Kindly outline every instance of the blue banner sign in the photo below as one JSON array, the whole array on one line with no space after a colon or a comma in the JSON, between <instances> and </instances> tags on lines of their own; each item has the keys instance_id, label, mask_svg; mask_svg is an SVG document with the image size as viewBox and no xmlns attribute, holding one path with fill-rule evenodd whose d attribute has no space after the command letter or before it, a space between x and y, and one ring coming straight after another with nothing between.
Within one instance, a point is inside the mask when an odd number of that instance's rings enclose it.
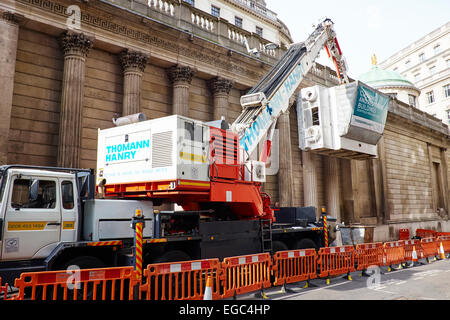
<instances>
[{"instance_id":1,"label":"blue banner sign","mask_svg":"<svg viewBox=\"0 0 450 320\"><path fill-rule=\"evenodd\" d=\"M381 134L383 133L388 111L389 101L389 97L381 94L374 90L364 86L360 85L358 87L354 110L351 121L352 125L373 131Z\"/></svg>"}]
</instances>

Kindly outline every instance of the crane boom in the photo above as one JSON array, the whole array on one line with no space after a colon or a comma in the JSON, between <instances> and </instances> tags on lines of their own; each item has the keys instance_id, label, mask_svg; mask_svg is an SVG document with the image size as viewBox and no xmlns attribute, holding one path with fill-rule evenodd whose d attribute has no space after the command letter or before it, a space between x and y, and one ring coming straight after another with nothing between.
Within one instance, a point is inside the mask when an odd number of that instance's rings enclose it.
<instances>
[{"instance_id":1,"label":"crane boom","mask_svg":"<svg viewBox=\"0 0 450 320\"><path fill-rule=\"evenodd\" d=\"M333 29L333 22L329 19L325 19L316 28L306 41L291 45L287 51L277 64L260 80L256 86L249 91L247 95L241 97L242 113L231 126L231 130L239 135L240 145L244 151L242 157L245 162L265 136L271 137L278 117L288 109L290 99L297 89L305 76L312 67L322 48L326 48L328 55L332 59L337 70L337 74L341 82L348 82L347 67ZM270 141L264 147L262 159L266 159L270 145Z\"/></svg>"}]
</instances>

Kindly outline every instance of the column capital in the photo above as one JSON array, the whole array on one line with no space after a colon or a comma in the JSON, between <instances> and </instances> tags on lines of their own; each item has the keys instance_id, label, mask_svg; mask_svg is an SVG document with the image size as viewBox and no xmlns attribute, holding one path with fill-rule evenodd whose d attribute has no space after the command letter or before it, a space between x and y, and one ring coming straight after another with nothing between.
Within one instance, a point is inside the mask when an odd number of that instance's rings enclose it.
<instances>
[{"instance_id":1,"label":"column capital","mask_svg":"<svg viewBox=\"0 0 450 320\"><path fill-rule=\"evenodd\" d=\"M81 56L85 58L88 54L93 45L93 40L88 37L82 33L78 33L71 31L66 31L59 37L59 41L60 45L64 52L64 55L77 55Z\"/></svg>"},{"instance_id":2,"label":"column capital","mask_svg":"<svg viewBox=\"0 0 450 320\"><path fill-rule=\"evenodd\" d=\"M290 108L288 108L288 109L280 114L280 118L282 116L288 117L286 118L289 119L290 112Z\"/></svg>"},{"instance_id":3,"label":"column capital","mask_svg":"<svg viewBox=\"0 0 450 320\"><path fill-rule=\"evenodd\" d=\"M195 69L194 71L191 67L186 67L177 65L167 70L167 72L169 79L172 83L180 82L184 82L190 84L195 73Z\"/></svg>"},{"instance_id":4,"label":"column capital","mask_svg":"<svg viewBox=\"0 0 450 320\"><path fill-rule=\"evenodd\" d=\"M231 80L226 79L219 77L217 77L210 80L209 80L208 84L214 95L220 94L224 94L228 95L232 89L233 83Z\"/></svg>"},{"instance_id":5,"label":"column capital","mask_svg":"<svg viewBox=\"0 0 450 320\"><path fill-rule=\"evenodd\" d=\"M149 56L143 53L126 49L119 54L119 58L122 68L124 72L129 71L137 71L144 72L145 69L149 58Z\"/></svg>"},{"instance_id":6,"label":"column capital","mask_svg":"<svg viewBox=\"0 0 450 320\"><path fill-rule=\"evenodd\" d=\"M21 15L10 11L6 11L0 10L0 20L1 20L14 24L18 24L24 20L24 17Z\"/></svg>"}]
</instances>

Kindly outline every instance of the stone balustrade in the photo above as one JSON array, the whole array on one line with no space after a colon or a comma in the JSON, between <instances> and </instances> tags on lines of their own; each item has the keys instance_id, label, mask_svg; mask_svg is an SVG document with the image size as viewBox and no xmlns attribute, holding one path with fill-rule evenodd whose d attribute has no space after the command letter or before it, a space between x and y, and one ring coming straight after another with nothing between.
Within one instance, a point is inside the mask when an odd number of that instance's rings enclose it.
<instances>
[{"instance_id":1,"label":"stone balustrade","mask_svg":"<svg viewBox=\"0 0 450 320\"><path fill-rule=\"evenodd\" d=\"M153 9L171 16L175 16L175 5L173 5L178 3L174 2L165 0L147 0L147 4L149 8Z\"/></svg>"},{"instance_id":2,"label":"stone balustrade","mask_svg":"<svg viewBox=\"0 0 450 320\"><path fill-rule=\"evenodd\" d=\"M229 25L228 30L228 38L231 40L245 45L245 41L248 41L247 35L241 30L237 29L239 28L230 27Z\"/></svg>"},{"instance_id":3,"label":"stone balustrade","mask_svg":"<svg viewBox=\"0 0 450 320\"><path fill-rule=\"evenodd\" d=\"M215 26L214 20L206 15L204 15L198 12L199 11L193 11L192 9L191 14L191 20L193 24L199 27L204 30L211 32L215 32L216 29Z\"/></svg>"},{"instance_id":4,"label":"stone balustrade","mask_svg":"<svg viewBox=\"0 0 450 320\"><path fill-rule=\"evenodd\" d=\"M267 49L265 44L261 42L259 44L259 51L267 55L274 57L276 57L277 51L277 49Z\"/></svg>"},{"instance_id":5,"label":"stone balustrade","mask_svg":"<svg viewBox=\"0 0 450 320\"><path fill-rule=\"evenodd\" d=\"M285 50L282 49L270 50L265 49L264 44L269 42L255 34L254 34L236 26L224 19L213 16L208 13L198 9L183 1L171 0L109 0L114 4L136 13L178 28L201 38L206 38L230 49L248 54L245 42L246 39L251 49L256 48L260 53L259 59L272 65L276 63Z\"/></svg>"},{"instance_id":6,"label":"stone balustrade","mask_svg":"<svg viewBox=\"0 0 450 320\"><path fill-rule=\"evenodd\" d=\"M321 78L325 80L331 81L333 83L339 84L340 80L335 71L334 71L327 67L315 64L314 65L313 67L312 67L310 72Z\"/></svg>"}]
</instances>

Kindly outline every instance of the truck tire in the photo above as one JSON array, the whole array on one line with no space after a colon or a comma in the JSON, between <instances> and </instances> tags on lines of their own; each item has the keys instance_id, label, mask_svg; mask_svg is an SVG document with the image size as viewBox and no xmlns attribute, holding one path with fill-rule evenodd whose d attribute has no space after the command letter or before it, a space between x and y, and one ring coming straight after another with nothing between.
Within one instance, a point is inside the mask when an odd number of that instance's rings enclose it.
<instances>
[{"instance_id":1,"label":"truck tire","mask_svg":"<svg viewBox=\"0 0 450 320\"><path fill-rule=\"evenodd\" d=\"M306 238L302 239L300 239L295 242L294 245L293 249L297 250L302 249L316 249L317 251L317 247L314 241L310 239Z\"/></svg>"},{"instance_id":2,"label":"truck tire","mask_svg":"<svg viewBox=\"0 0 450 320\"><path fill-rule=\"evenodd\" d=\"M91 256L78 256L60 265L55 269L60 270L66 270L72 266L76 266L82 269L87 269L102 268L106 265L99 259L95 257ZM89 283L87 287L86 294L86 300L92 300L93 294L93 284ZM35 294L35 300L42 300L43 294L43 287L37 287ZM47 290L46 294L47 298L46 300L50 300L54 299L53 294L53 286L49 286L45 289ZM63 300L63 288L58 286L56 293L56 300ZM74 291L70 288L67 292L67 300L73 300ZM77 290L77 300L83 300L83 290ZM31 298L31 288L25 288L25 295L27 298ZM102 284L97 285L98 292L102 292L101 289Z\"/></svg>"},{"instance_id":3,"label":"truck tire","mask_svg":"<svg viewBox=\"0 0 450 320\"><path fill-rule=\"evenodd\" d=\"M95 257L91 256L80 256L70 260L64 264L63 270L66 270L68 267L73 266L77 266L81 269L101 268L105 267L105 264L99 259Z\"/></svg>"},{"instance_id":4,"label":"truck tire","mask_svg":"<svg viewBox=\"0 0 450 320\"><path fill-rule=\"evenodd\" d=\"M273 241L272 244L272 250L274 254L279 251L284 251L288 250L288 247L284 242L280 241Z\"/></svg>"},{"instance_id":5,"label":"truck tire","mask_svg":"<svg viewBox=\"0 0 450 320\"><path fill-rule=\"evenodd\" d=\"M173 250L167 252L160 256L155 259L154 259L153 263L161 263L185 261L188 261L192 259L185 252L177 250Z\"/></svg>"}]
</instances>

